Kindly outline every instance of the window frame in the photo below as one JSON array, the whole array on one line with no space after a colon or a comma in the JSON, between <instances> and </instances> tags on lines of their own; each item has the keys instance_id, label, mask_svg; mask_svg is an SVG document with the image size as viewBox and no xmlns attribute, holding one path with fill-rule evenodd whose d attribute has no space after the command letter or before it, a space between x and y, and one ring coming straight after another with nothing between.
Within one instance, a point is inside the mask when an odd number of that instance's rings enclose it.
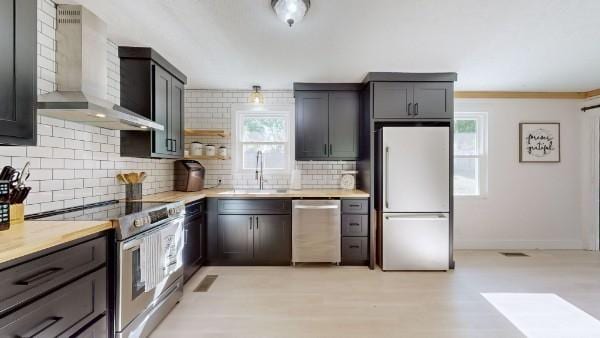
<instances>
[{"instance_id":1,"label":"window frame","mask_svg":"<svg viewBox=\"0 0 600 338\"><path fill-rule=\"evenodd\" d=\"M243 144L284 144L286 155L286 167L283 169L264 169L264 174L273 174L282 175L289 174L293 168L294 150L294 129L292 126L294 119L294 105L266 105L241 104L237 105L232 105L231 134L231 156L233 163L233 172L237 174L253 174L256 169L243 169ZM285 118L287 139L286 142L241 142L242 124L243 118L249 116L262 116L266 117L273 116Z\"/></svg>"},{"instance_id":2,"label":"window frame","mask_svg":"<svg viewBox=\"0 0 600 338\"><path fill-rule=\"evenodd\" d=\"M478 159L478 168L477 172L478 180L478 194L457 194L454 191L454 197L459 198L487 198L488 192L488 114L484 112L455 112L454 117L454 124L460 120L475 120L477 128L476 132L477 136L477 155L458 155L453 151L453 164L456 158L465 158ZM455 137L453 129L453 138Z\"/></svg>"}]
</instances>

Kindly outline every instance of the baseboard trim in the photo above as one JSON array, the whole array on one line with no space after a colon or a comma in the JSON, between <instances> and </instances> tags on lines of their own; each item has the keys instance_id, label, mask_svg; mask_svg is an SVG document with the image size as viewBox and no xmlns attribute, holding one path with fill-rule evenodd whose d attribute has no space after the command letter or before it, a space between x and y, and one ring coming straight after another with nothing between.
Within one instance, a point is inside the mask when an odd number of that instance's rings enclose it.
<instances>
[{"instance_id":1,"label":"baseboard trim","mask_svg":"<svg viewBox=\"0 0 600 338\"><path fill-rule=\"evenodd\" d=\"M459 250L514 250L557 249L569 250L573 249L578 250L585 249L584 243L580 240L479 240L454 238L454 249Z\"/></svg>"}]
</instances>

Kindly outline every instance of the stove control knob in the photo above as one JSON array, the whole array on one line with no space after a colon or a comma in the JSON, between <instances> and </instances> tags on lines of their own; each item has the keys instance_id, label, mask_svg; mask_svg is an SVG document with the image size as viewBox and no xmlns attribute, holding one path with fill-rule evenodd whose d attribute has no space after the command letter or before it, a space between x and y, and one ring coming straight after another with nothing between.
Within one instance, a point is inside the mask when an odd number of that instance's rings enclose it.
<instances>
[{"instance_id":1,"label":"stove control knob","mask_svg":"<svg viewBox=\"0 0 600 338\"><path fill-rule=\"evenodd\" d=\"M150 216L147 216L145 217L146 221L147 224L151 224L152 222L152 220Z\"/></svg>"},{"instance_id":2,"label":"stove control knob","mask_svg":"<svg viewBox=\"0 0 600 338\"><path fill-rule=\"evenodd\" d=\"M135 219L134 222L134 227L137 227L138 228L144 225L144 221L141 219Z\"/></svg>"}]
</instances>

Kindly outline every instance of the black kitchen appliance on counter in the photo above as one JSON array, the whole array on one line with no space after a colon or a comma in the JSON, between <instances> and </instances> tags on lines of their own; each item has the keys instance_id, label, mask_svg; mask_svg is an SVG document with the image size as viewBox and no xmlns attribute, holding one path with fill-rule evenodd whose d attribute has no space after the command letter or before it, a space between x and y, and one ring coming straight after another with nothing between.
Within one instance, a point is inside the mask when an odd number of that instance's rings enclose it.
<instances>
[{"instance_id":1,"label":"black kitchen appliance on counter","mask_svg":"<svg viewBox=\"0 0 600 338\"><path fill-rule=\"evenodd\" d=\"M194 160L177 160L175 163L175 190L178 191L190 192L199 191L204 188L205 168L198 162Z\"/></svg>"}]
</instances>

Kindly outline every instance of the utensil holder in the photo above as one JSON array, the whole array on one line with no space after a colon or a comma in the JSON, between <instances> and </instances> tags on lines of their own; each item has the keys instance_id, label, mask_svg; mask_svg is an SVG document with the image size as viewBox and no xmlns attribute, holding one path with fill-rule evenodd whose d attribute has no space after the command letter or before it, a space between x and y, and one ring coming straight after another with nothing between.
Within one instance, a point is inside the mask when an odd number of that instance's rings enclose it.
<instances>
[{"instance_id":1,"label":"utensil holder","mask_svg":"<svg viewBox=\"0 0 600 338\"><path fill-rule=\"evenodd\" d=\"M126 187L126 199L127 201L140 200L142 199L142 184L140 183L136 183L134 184L127 184Z\"/></svg>"},{"instance_id":2,"label":"utensil holder","mask_svg":"<svg viewBox=\"0 0 600 338\"><path fill-rule=\"evenodd\" d=\"M11 204L9 208L10 222L11 225L23 223L24 221L24 204Z\"/></svg>"}]
</instances>

